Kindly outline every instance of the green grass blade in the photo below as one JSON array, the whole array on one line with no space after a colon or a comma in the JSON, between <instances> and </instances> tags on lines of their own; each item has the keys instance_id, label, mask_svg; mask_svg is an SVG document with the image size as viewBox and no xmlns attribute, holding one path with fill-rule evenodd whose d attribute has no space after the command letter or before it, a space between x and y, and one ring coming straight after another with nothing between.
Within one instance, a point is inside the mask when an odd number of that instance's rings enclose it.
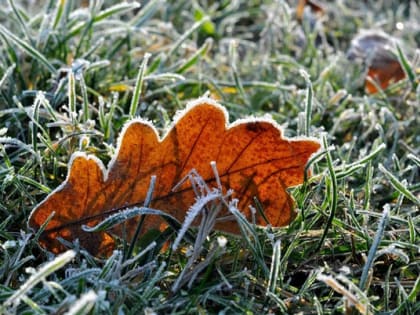
<instances>
[{"instance_id":1,"label":"green grass blade","mask_svg":"<svg viewBox=\"0 0 420 315\"><path fill-rule=\"evenodd\" d=\"M323 245L326 237L331 226L336 213L338 196L337 180L334 168L330 151L326 151L326 156L329 174L330 176L330 191L329 202L330 214L327 221L323 234L315 251L319 251ZM327 147L327 140L325 134L323 138L323 143L324 147Z\"/></svg>"},{"instance_id":2,"label":"green grass blade","mask_svg":"<svg viewBox=\"0 0 420 315\"><path fill-rule=\"evenodd\" d=\"M310 136L310 129L312 112L313 96L313 87L308 73L302 69L299 71L304 78L307 86L306 96L305 109L305 118L304 131L304 135L308 137Z\"/></svg>"},{"instance_id":3,"label":"green grass blade","mask_svg":"<svg viewBox=\"0 0 420 315\"><path fill-rule=\"evenodd\" d=\"M74 74L71 70L68 74L68 93L69 115L71 119L72 122L75 123L77 119L76 102L76 89L75 76Z\"/></svg>"},{"instance_id":4,"label":"green grass blade","mask_svg":"<svg viewBox=\"0 0 420 315\"><path fill-rule=\"evenodd\" d=\"M15 5L15 1L11 0L6 1L8 2L14 13L17 18L17 20L19 23L20 27L23 31L25 35L26 38L30 41L32 46L34 45L34 42L29 32L25 22L24 21L22 16L19 11Z\"/></svg>"},{"instance_id":5,"label":"green grass blade","mask_svg":"<svg viewBox=\"0 0 420 315\"><path fill-rule=\"evenodd\" d=\"M46 57L33 47L29 44L23 40L19 38L4 27L4 26L0 25L0 34L8 39L12 41L24 51L47 68L52 74L56 74L57 71L51 63L50 63Z\"/></svg>"},{"instance_id":6,"label":"green grass blade","mask_svg":"<svg viewBox=\"0 0 420 315\"><path fill-rule=\"evenodd\" d=\"M413 90L416 90L417 87L416 76L414 72L407 59L407 58L399 45L397 45L398 58L401 64L403 69L407 76L413 88Z\"/></svg>"},{"instance_id":7,"label":"green grass blade","mask_svg":"<svg viewBox=\"0 0 420 315\"><path fill-rule=\"evenodd\" d=\"M94 22L98 22L107 18L113 15L122 14L139 8L140 7L140 3L136 2L128 3L130 2L123 2L112 6L98 13L93 19Z\"/></svg>"},{"instance_id":8,"label":"green grass blade","mask_svg":"<svg viewBox=\"0 0 420 315\"><path fill-rule=\"evenodd\" d=\"M54 15L52 26L52 30L53 28L55 30L61 21L62 16L65 9L65 1L56 1L56 9Z\"/></svg>"},{"instance_id":9,"label":"green grass blade","mask_svg":"<svg viewBox=\"0 0 420 315\"><path fill-rule=\"evenodd\" d=\"M400 193L413 202L417 205L420 205L420 201L412 192L407 189L406 185L401 182L390 172L381 164L378 165L379 169L387 178L393 187Z\"/></svg>"},{"instance_id":10,"label":"green grass blade","mask_svg":"<svg viewBox=\"0 0 420 315\"><path fill-rule=\"evenodd\" d=\"M140 97L142 91L146 70L147 72L147 65L151 55L147 53L144 57L139 69L135 85L131 103L130 105L129 114L130 117L135 117L138 108Z\"/></svg>"},{"instance_id":11,"label":"green grass blade","mask_svg":"<svg viewBox=\"0 0 420 315\"><path fill-rule=\"evenodd\" d=\"M161 0L151 0L146 3L139 12L138 14L130 23L131 26L139 27L141 26L153 16L159 8L159 4L161 4L164 2Z\"/></svg>"},{"instance_id":12,"label":"green grass blade","mask_svg":"<svg viewBox=\"0 0 420 315\"><path fill-rule=\"evenodd\" d=\"M66 315L86 315L91 314L91 310L92 310L98 297L96 293L93 291L89 291L81 296L77 301L73 302L73 304L69 310L67 311Z\"/></svg>"},{"instance_id":13,"label":"green grass blade","mask_svg":"<svg viewBox=\"0 0 420 315\"><path fill-rule=\"evenodd\" d=\"M183 34L182 34L179 38L173 45L168 53L168 57L172 56L187 39L188 38L195 32L205 23L210 20L207 16L195 23Z\"/></svg>"},{"instance_id":14,"label":"green grass blade","mask_svg":"<svg viewBox=\"0 0 420 315\"><path fill-rule=\"evenodd\" d=\"M267 293L270 292L274 294L275 294L275 290L277 286L277 282L281 263L281 241L279 240L274 243L273 247L273 251L271 264L268 282L267 289Z\"/></svg>"},{"instance_id":15,"label":"green grass blade","mask_svg":"<svg viewBox=\"0 0 420 315\"><path fill-rule=\"evenodd\" d=\"M236 63L237 55L237 42L233 40L232 40L229 45L229 54L230 64L232 76L234 80L235 86L242 98L245 103L245 104L250 105L249 99L248 98L246 94L237 68L237 61Z\"/></svg>"},{"instance_id":16,"label":"green grass blade","mask_svg":"<svg viewBox=\"0 0 420 315\"><path fill-rule=\"evenodd\" d=\"M389 205L385 205L381 219L378 225L378 228L374 238L374 240L369 250L367 260L363 268L362 274L360 280L359 287L362 291L366 289L369 272L373 264L375 257L377 251L381 240L384 234L385 228L388 222L390 209Z\"/></svg>"},{"instance_id":17,"label":"green grass blade","mask_svg":"<svg viewBox=\"0 0 420 315\"><path fill-rule=\"evenodd\" d=\"M189 58L178 67L175 71L177 73L181 74L185 72L197 63L201 56L204 56L211 48L213 41L211 38L208 38L202 46Z\"/></svg>"},{"instance_id":18,"label":"green grass blade","mask_svg":"<svg viewBox=\"0 0 420 315\"><path fill-rule=\"evenodd\" d=\"M46 264L42 267L27 280L19 289L15 291L13 295L8 298L2 305L0 308L0 312L6 312L7 308L13 305L18 305L23 297L36 285L40 282L44 280L47 276L53 273L67 264L76 256L76 252L70 250L58 256L52 261Z\"/></svg>"},{"instance_id":19,"label":"green grass blade","mask_svg":"<svg viewBox=\"0 0 420 315\"><path fill-rule=\"evenodd\" d=\"M176 220L172 216L167 213L163 211L158 210L146 207L134 207L132 208L128 208L121 211L115 214L110 216L96 225L91 227L83 225L82 229L87 232L98 232L108 230L115 226L124 222L132 218L143 215L156 215L169 218L170 220Z\"/></svg>"},{"instance_id":20,"label":"green grass blade","mask_svg":"<svg viewBox=\"0 0 420 315\"><path fill-rule=\"evenodd\" d=\"M2 88L2 87L5 83L8 77L10 77L16 67L16 64L12 64L4 73L1 79L0 80L0 88Z\"/></svg>"}]
</instances>

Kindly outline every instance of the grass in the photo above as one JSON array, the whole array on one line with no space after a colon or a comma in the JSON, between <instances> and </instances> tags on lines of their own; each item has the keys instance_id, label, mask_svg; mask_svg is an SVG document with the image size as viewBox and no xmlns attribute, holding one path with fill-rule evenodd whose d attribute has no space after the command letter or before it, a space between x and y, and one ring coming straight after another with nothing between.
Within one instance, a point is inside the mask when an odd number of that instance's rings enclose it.
<instances>
[{"instance_id":1,"label":"grass","mask_svg":"<svg viewBox=\"0 0 420 315\"><path fill-rule=\"evenodd\" d=\"M420 312L419 158L419 51L419 2L379 1L352 1L328 2L328 14L319 20L304 19L301 25L294 16L294 1L149 1L142 4L106 1L81 1L36 1L3 1L0 16L0 313L9 314L167 314L219 313L272 314L413 314ZM121 126L131 117L140 115L152 121L162 131L168 126L175 112L185 106L186 102L208 93L228 109L232 119L268 113L282 125L287 136L308 135L322 139L325 150L310 162L314 173L303 185L292 189L299 215L288 228L262 230L246 221L235 207L231 205L242 231L241 238L209 231L210 220L197 229L188 229L176 249L158 250L166 240L175 240L177 234L171 231L158 236L153 243L141 236L136 244L124 244L106 260L96 259L75 244L68 244L74 249L56 257L40 248L25 222L33 207L64 180L71 153L81 150L97 156L105 162L110 161ZM363 87L363 67L347 60L345 55L351 40L360 29L379 28L401 40L398 55L408 75L406 79L374 95L366 94ZM206 205L215 208L227 196L215 195ZM131 209L133 215L145 214L141 209Z\"/></svg>"}]
</instances>

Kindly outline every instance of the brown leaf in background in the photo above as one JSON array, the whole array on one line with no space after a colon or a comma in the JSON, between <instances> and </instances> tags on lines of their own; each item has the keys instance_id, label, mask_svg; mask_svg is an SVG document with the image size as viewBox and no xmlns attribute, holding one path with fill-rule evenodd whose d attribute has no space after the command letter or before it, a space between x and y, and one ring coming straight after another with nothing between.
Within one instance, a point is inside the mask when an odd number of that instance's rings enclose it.
<instances>
[{"instance_id":1,"label":"brown leaf in background","mask_svg":"<svg viewBox=\"0 0 420 315\"><path fill-rule=\"evenodd\" d=\"M352 40L348 55L351 60L358 60L364 63L368 67L365 83L365 89L368 93L373 94L379 92L373 81L384 90L391 84L396 82L405 78L405 73L401 66L397 56L394 51L395 47L396 39L381 31L368 30L361 33Z\"/></svg>"},{"instance_id":2,"label":"brown leaf in background","mask_svg":"<svg viewBox=\"0 0 420 315\"><path fill-rule=\"evenodd\" d=\"M285 226L294 218L293 201L286 191L287 187L302 184L305 166L310 156L320 148L320 144L313 140L291 140L283 138L277 123L268 119L252 119L240 120L227 127L228 115L224 108L209 99L199 99L191 105L175 119L173 126L163 138L159 139L156 129L149 123L139 119L131 121L125 126L120 137L116 155L110 163L107 171L97 158L80 153L73 155L69 164L69 172L66 181L54 191L34 209L29 218L29 226L37 230L54 210L55 214L42 234L40 240L42 246L55 253L63 251L64 247L57 239L57 236L70 241L79 239L81 245L95 255L108 256L114 247L114 241L110 234L104 232L88 233L82 230L81 225L93 226L112 213L131 206L142 206L148 190L151 176L156 174L156 183L150 207L165 211L182 222L188 209L194 202L196 197L189 182L185 182L175 191L171 191L194 167L210 187L216 187L214 175L210 165L211 160L216 162L223 189L234 189L233 197L239 200L238 208L250 219L251 213L249 207L252 203L253 197L257 197L264 207L266 217L273 226ZM158 216L147 216L143 227L143 231L164 226L164 221ZM237 222L227 221L216 225L216 229L234 233L238 232ZM130 238L134 232L138 220L133 219L125 224ZM265 225L263 218L257 214L257 224Z\"/></svg>"},{"instance_id":3,"label":"brown leaf in background","mask_svg":"<svg viewBox=\"0 0 420 315\"><path fill-rule=\"evenodd\" d=\"M312 12L318 15L322 15L324 14L326 10L323 4L320 2L316 0L299 0L299 1L296 7L296 16L297 20L301 22L303 20L305 8L309 8L311 12Z\"/></svg>"},{"instance_id":4,"label":"brown leaf in background","mask_svg":"<svg viewBox=\"0 0 420 315\"><path fill-rule=\"evenodd\" d=\"M376 84L380 86L382 90L385 90L390 84L395 83L405 78L405 73L402 68L398 60L384 60L384 65L376 67L374 66L369 67L367 75L370 79L366 79L365 84L365 88L368 93L373 94L378 92L378 90L374 83L370 80L373 80Z\"/></svg>"}]
</instances>

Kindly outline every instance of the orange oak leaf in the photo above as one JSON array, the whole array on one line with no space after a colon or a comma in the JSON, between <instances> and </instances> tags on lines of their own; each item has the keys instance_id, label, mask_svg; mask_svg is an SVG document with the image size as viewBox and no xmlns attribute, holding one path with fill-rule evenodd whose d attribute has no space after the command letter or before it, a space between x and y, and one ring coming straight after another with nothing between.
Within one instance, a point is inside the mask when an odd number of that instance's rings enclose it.
<instances>
[{"instance_id":1,"label":"orange oak leaf","mask_svg":"<svg viewBox=\"0 0 420 315\"><path fill-rule=\"evenodd\" d=\"M76 153L71 157L67 179L32 211L28 223L31 228L38 230L51 214L55 212L38 241L42 246L55 253L62 252L65 248L57 237L70 241L78 239L81 245L94 255L107 256L115 246L113 237L105 232L88 233L81 229L82 225L93 226L111 214L131 206L142 206L149 188L151 175L157 176L150 207L164 211L182 222L189 207L194 203L196 196L189 182L185 181L173 192L174 187L194 168L210 187L218 187L210 163L215 160L223 189L233 189L233 197L239 199L238 207L249 220L252 212L249 208L256 196L264 207L265 215L272 226L285 226L294 218L293 201L286 191L287 187L302 184L306 162L310 156L320 148L320 144L314 139L301 139L291 140L283 138L279 127L273 120L266 118L252 118L239 120L229 125L227 111L211 99L203 98L189 104L186 110L178 114L166 135L161 140L156 130L150 123L141 119L134 119L126 124L119 138L116 154L106 169L97 157ZM143 231L164 226L164 220L159 216L146 216L143 227ZM239 229L234 221L216 224L215 229L238 234ZM133 235L138 219L131 219L125 223L129 238ZM257 215L257 224L266 225L262 217Z\"/></svg>"}]
</instances>

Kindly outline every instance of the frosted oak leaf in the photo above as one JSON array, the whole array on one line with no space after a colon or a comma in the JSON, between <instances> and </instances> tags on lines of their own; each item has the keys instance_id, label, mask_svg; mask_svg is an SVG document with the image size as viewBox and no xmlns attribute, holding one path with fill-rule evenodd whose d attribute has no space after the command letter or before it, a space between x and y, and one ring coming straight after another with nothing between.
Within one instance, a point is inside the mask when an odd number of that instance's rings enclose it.
<instances>
[{"instance_id":1,"label":"frosted oak leaf","mask_svg":"<svg viewBox=\"0 0 420 315\"><path fill-rule=\"evenodd\" d=\"M282 131L274 120L266 118L248 118L229 123L227 110L212 99L202 98L187 105L186 109L177 114L168 132L161 139L151 122L140 119L131 120L124 126L118 141L116 153L106 168L98 158L82 153L76 153L70 158L68 174L64 182L46 197L30 214L28 225L37 231L54 210L55 214L49 222L39 240L42 246L55 253L65 250L58 237L71 241L78 239L81 245L96 256L108 256L116 244L111 232L88 233L82 229L82 225L93 226L112 214L131 206L142 206L148 190L151 176L157 176L150 207L164 211L182 222L188 209L194 202L196 197L189 182L185 181L173 192L174 187L194 168L211 188L217 186L210 162L215 160L223 190L233 189L233 198L238 198L238 207L247 218L251 219L251 207L256 196L263 206L265 216L273 227L288 225L295 216L293 200L285 189L302 183L306 164L310 156L320 148L319 142L313 139L287 139L282 136ZM160 216L147 216L142 230L161 229L166 223ZM232 233L239 233L236 221L224 221L216 224L216 229ZM124 224L130 238L133 234L138 220L132 219ZM260 225L268 224L257 212L256 223ZM120 233L122 229L113 229L113 233Z\"/></svg>"}]
</instances>

